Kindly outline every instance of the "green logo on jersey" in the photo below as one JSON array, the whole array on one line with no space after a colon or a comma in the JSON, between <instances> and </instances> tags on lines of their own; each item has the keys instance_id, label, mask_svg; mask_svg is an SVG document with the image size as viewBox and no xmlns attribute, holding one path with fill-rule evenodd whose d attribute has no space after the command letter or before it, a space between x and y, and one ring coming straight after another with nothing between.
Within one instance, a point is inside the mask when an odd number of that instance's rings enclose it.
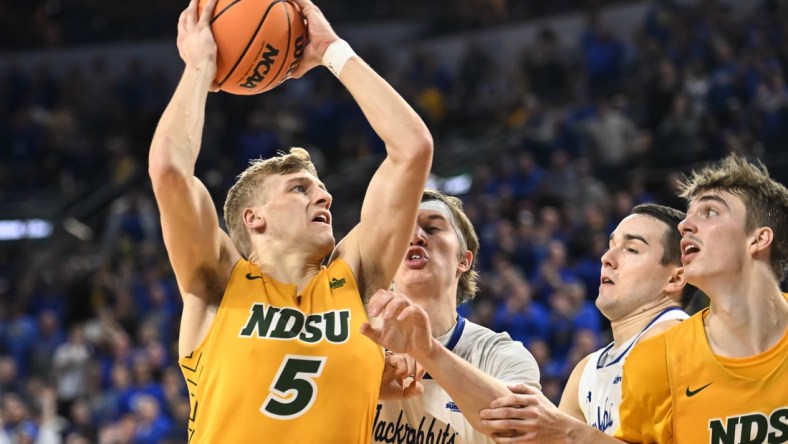
<instances>
[{"instance_id":1,"label":"green logo on jersey","mask_svg":"<svg viewBox=\"0 0 788 444\"><path fill-rule=\"evenodd\" d=\"M331 278L333 279L330 282L330 289L334 289L339 288L345 285L346 281L345 278L343 278L339 280L335 278Z\"/></svg>"},{"instance_id":2,"label":"green logo on jersey","mask_svg":"<svg viewBox=\"0 0 788 444\"><path fill-rule=\"evenodd\" d=\"M308 343L317 343L324 339L329 342L338 344L346 342L349 337L350 328L349 324L350 316L350 310L335 310L307 315L300 311L292 308L282 308L270 306L261 303L257 303L252 306L248 320L240 332L240 337L252 337L285 340L298 340Z\"/></svg>"}]
</instances>

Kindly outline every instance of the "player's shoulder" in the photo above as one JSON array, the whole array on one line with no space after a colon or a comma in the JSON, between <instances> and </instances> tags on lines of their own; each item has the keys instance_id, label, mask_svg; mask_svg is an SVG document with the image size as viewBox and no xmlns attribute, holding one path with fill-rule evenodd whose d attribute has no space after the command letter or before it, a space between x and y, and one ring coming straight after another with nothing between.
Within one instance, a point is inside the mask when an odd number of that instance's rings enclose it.
<instances>
[{"instance_id":1,"label":"player's shoulder","mask_svg":"<svg viewBox=\"0 0 788 444\"><path fill-rule=\"evenodd\" d=\"M587 355L580 360L575 366L572 371L570 375L570 379L577 379L579 382L581 379L585 379L584 377L590 369L596 368L595 362L598 360L598 357L601 350L597 350L597 351Z\"/></svg>"},{"instance_id":2,"label":"player's shoulder","mask_svg":"<svg viewBox=\"0 0 788 444\"><path fill-rule=\"evenodd\" d=\"M636 344L627 356L624 366L626 368L644 370L654 369L651 364L658 360L665 361L667 346L667 333L671 330L667 330L657 334L651 337L643 339Z\"/></svg>"},{"instance_id":3,"label":"player's shoulder","mask_svg":"<svg viewBox=\"0 0 788 444\"><path fill-rule=\"evenodd\" d=\"M626 359L623 365L623 391L622 400L626 400L630 396L632 400L639 399L638 403L643 403L647 404L652 401L669 397L671 392L665 332L637 344Z\"/></svg>"},{"instance_id":4,"label":"player's shoulder","mask_svg":"<svg viewBox=\"0 0 788 444\"><path fill-rule=\"evenodd\" d=\"M576 365L576 368L582 368L586 366L590 361L591 363L593 359L598 357L602 350L603 349L600 349L585 356L581 359L580 359Z\"/></svg>"},{"instance_id":5,"label":"player's shoulder","mask_svg":"<svg viewBox=\"0 0 788 444\"><path fill-rule=\"evenodd\" d=\"M463 323L464 323L462 335L460 340L464 342L468 342L473 344L477 347L481 347L487 349L494 349L502 347L511 347L525 349L525 346L519 341L514 340L507 332L496 332L487 327L475 323L464 318Z\"/></svg>"},{"instance_id":6,"label":"player's shoulder","mask_svg":"<svg viewBox=\"0 0 788 444\"><path fill-rule=\"evenodd\" d=\"M524 345L519 341L513 340L507 332L496 332L486 327L467 320L463 320L463 331L456 348L455 353L459 352L463 355L463 351L470 355L478 355L482 360L499 359L505 359L516 362L520 361L527 362L536 361Z\"/></svg>"},{"instance_id":7,"label":"player's shoulder","mask_svg":"<svg viewBox=\"0 0 788 444\"><path fill-rule=\"evenodd\" d=\"M540 378L539 366L534 357L521 342L513 339L506 332L496 332L488 328L466 320L461 340L454 352L487 374L507 384L513 385L523 383L541 389L539 382Z\"/></svg>"},{"instance_id":8,"label":"player's shoulder","mask_svg":"<svg viewBox=\"0 0 788 444\"><path fill-rule=\"evenodd\" d=\"M664 336L664 342L668 348L671 344L682 343L694 340L699 335L706 335L703 331L703 317L708 310L708 308L696 313L666 330L655 337Z\"/></svg>"}]
</instances>

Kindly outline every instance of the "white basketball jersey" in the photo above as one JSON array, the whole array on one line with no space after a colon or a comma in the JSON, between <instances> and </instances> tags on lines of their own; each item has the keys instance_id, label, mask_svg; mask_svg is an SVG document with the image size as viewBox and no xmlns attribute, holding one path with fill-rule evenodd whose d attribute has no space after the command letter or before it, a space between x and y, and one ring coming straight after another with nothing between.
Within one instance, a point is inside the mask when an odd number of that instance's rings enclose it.
<instances>
[{"instance_id":1,"label":"white basketball jersey","mask_svg":"<svg viewBox=\"0 0 788 444\"><path fill-rule=\"evenodd\" d=\"M683 320L688 318L687 314L679 308L675 307L667 309L654 318L642 331L617 348L613 343L591 354L583 370L578 387L578 396L579 404L584 415L586 423L609 435L613 435L619 424L619 408L622 396L621 383L623 372L623 366L627 355L645 332L658 323L673 320Z\"/></svg>"},{"instance_id":2,"label":"white basketball jersey","mask_svg":"<svg viewBox=\"0 0 788 444\"><path fill-rule=\"evenodd\" d=\"M422 381L425 390L422 395L402 401L384 401L378 405L373 424L373 443L430 443L434 444L489 443L494 442L473 428L447 393L427 374ZM514 341L505 333L497 333L460 317L455 329L437 339L454 353L489 375L507 384L523 383L539 388L539 370L536 361L520 342Z\"/></svg>"}]
</instances>

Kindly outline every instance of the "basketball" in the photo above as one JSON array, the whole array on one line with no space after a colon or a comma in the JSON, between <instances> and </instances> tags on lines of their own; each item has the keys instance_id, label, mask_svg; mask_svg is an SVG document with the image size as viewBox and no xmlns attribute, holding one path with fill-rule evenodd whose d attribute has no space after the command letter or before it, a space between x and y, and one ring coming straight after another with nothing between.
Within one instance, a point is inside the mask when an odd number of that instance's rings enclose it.
<instances>
[{"instance_id":1,"label":"basketball","mask_svg":"<svg viewBox=\"0 0 788 444\"><path fill-rule=\"evenodd\" d=\"M286 80L297 67L306 44L306 31L303 17L296 5L286 0L218 0L211 23L211 27L217 46L217 71L215 80L222 91L239 95L249 95L258 94L270 90ZM198 8L200 12L207 0L200 0Z\"/></svg>"}]
</instances>

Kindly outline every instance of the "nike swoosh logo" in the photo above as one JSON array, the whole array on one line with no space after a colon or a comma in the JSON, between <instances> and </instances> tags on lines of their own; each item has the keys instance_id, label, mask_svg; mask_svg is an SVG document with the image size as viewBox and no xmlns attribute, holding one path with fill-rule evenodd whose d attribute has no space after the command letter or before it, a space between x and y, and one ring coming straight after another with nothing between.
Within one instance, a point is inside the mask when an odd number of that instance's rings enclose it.
<instances>
[{"instance_id":1,"label":"nike swoosh logo","mask_svg":"<svg viewBox=\"0 0 788 444\"><path fill-rule=\"evenodd\" d=\"M249 280L262 279L262 276L254 276L250 274L252 273L247 273L245 277Z\"/></svg>"},{"instance_id":2,"label":"nike swoosh logo","mask_svg":"<svg viewBox=\"0 0 788 444\"><path fill-rule=\"evenodd\" d=\"M687 388L685 393L687 397L691 397L697 394L713 383L711 382L701 387L696 390L690 390L689 385Z\"/></svg>"}]
</instances>

